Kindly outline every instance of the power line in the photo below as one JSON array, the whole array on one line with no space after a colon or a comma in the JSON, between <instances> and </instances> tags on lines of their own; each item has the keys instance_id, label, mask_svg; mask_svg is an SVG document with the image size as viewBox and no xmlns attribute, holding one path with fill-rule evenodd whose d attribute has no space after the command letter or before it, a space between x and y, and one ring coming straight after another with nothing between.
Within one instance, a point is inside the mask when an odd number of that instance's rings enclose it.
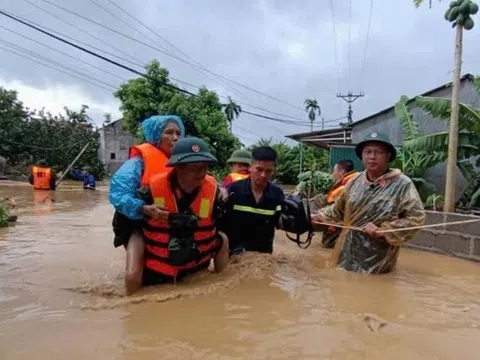
<instances>
[{"instance_id":1,"label":"power line","mask_svg":"<svg viewBox=\"0 0 480 360\"><path fill-rule=\"evenodd\" d=\"M57 67L46 64L40 61L33 56L33 59L24 55L20 53L18 53L11 49L7 49L2 47L1 49L3 50L24 58L31 61L36 62L44 66L52 69L66 74L78 79L89 83L105 90L112 91L116 88L108 84L109 88L108 88L102 85L98 84L91 80L89 80L73 74L70 72L63 70L62 70ZM91 79L93 78L87 77Z\"/></svg>"},{"instance_id":2,"label":"power line","mask_svg":"<svg viewBox=\"0 0 480 360\"><path fill-rule=\"evenodd\" d=\"M347 116L348 120L348 124L350 124L353 122L352 115L353 115L352 104L355 101L359 98L364 96L364 93L354 94L350 91L346 94L337 94L337 97L341 98L347 102L348 104L348 111Z\"/></svg>"},{"instance_id":3,"label":"power line","mask_svg":"<svg viewBox=\"0 0 480 360\"><path fill-rule=\"evenodd\" d=\"M334 4L333 0L330 0L332 21L333 33L334 56L335 66L336 66L337 78L337 90L340 91L340 75L338 58L337 53L337 49L336 42L337 44L336 35L335 19L334 12Z\"/></svg>"},{"instance_id":4,"label":"power line","mask_svg":"<svg viewBox=\"0 0 480 360\"><path fill-rule=\"evenodd\" d=\"M109 10L95 0L90 0L91 2L109 14L114 17L133 30L139 33L147 39L151 41L152 43L156 44L156 41L142 33L123 19L119 17L114 14ZM164 47L160 47L164 52L170 53L168 49ZM52 3L49 4L53 5Z\"/></svg>"},{"instance_id":5,"label":"power line","mask_svg":"<svg viewBox=\"0 0 480 360\"><path fill-rule=\"evenodd\" d=\"M44 27L29 20L29 22L41 28L78 42L83 45L88 46L102 52L120 59L136 66L143 67L136 59L120 49L104 41L100 38L88 32L65 20L59 16L33 3L29 0L24 0L28 3L51 16L84 33L106 45L116 50L134 60L133 62L129 60L82 42L66 35ZM248 104L248 106L273 114L296 120L303 121L303 120L296 117L281 114L264 108L254 104ZM220 79L217 79L222 85L230 89L251 103L251 99L241 92ZM125 21L114 14L94 0L90 0L95 4L104 10L108 12L114 17L125 23ZM198 89L199 87L170 76L171 79L178 82ZM140 21L131 15L118 5L114 3L112 3L128 15L144 26ZM169 44L188 57L197 63L203 68L207 70L206 68L197 61L181 51L173 45L169 43ZM168 43L169 42L151 29L146 27L160 38ZM212 79L211 75L204 70L204 74L211 79ZM20 19L27 20L18 16L17 16ZM154 42L151 38L147 38L151 41ZM127 22L127 26L131 26Z\"/></svg>"},{"instance_id":6,"label":"power line","mask_svg":"<svg viewBox=\"0 0 480 360\"><path fill-rule=\"evenodd\" d=\"M370 10L368 22L366 38L364 54L364 56L361 73L361 80L360 78L361 84L361 88L363 88L364 84L365 65L366 63L367 53L369 38L371 22L373 11L373 0L371 0L370 3Z\"/></svg>"},{"instance_id":7,"label":"power line","mask_svg":"<svg viewBox=\"0 0 480 360\"><path fill-rule=\"evenodd\" d=\"M87 53L133 73L146 78L152 80L148 75L115 61L73 43L39 28L33 25L1 10L0 9L0 14L1 14L11 19L21 23L42 33L57 40L76 48ZM252 112L242 111L253 116L293 125L302 126L310 126L289 120L268 117L264 115L258 114ZM197 95L187 90L179 88L178 87L168 83L161 84L162 85L186 94L193 96L197 96Z\"/></svg>"},{"instance_id":8,"label":"power line","mask_svg":"<svg viewBox=\"0 0 480 360\"><path fill-rule=\"evenodd\" d=\"M123 81L127 81L127 80L100 67L80 59L55 48L40 42L39 41L19 33L13 30L11 30L1 25L0 24L0 28L15 34L31 41L38 44L48 48L63 55L90 66L117 78Z\"/></svg>"},{"instance_id":9,"label":"power line","mask_svg":"<svg viewBox=\"0 0 480 360\"><path fill-rule=\"evenodd\" d=\"M352 16L352 0L349 0L349 29L348 27L349 39L348 54L349 60L349 87L351 87L351 34Z\"/></svg>"},{"instance_id":10,"label":"power line","mask_svg":"<svg viewBox=\"0 0 480 360\"><path fill-rule=\"evenodd\" d=\"M97 22L86 17L82 15L51 2L48 0L40 0L48 4L64 11L71 14L81 18L89 22L113 32L145 46L162 53L175 59L179 61L187 64L201 70L202 68L195 64L172 54L165 51L154 46L148 44L138 39L136 39L128 35ZM230 82L254 92L286 105L288 105L294 108L299 109L303 112L303 109L295 105L290 104L284 101L262 92L252 88L246 85L242 84L230 79L211 71L205 68L204 70L211 74Z\"/></svg>"},{"instance_id":11,"label":"power line","mask_svg":"<svg viewBox=\"0 0 480 360\"><path fill-rule=\"evenodd\" d=\"M200 67L202 71L208 78L212 79L211 75L207 71L208 69L198 61L186 53L163 37L158 33L138 19L112 0L107 0L123 13L145 28L174 49ZM216 77L217 79L213 81L217 81L221 84L248 101L248 102L252 103L252 100L246 95L224 81L220 78ZM276 113L266 109L255 104L249 106L272 114L286 117L297 120L303 121L301 119ZM98 4L97 0L90 0L104 10L108 12L113 16L123 21L123 20L107 9L99 4Z\"/></svg>"},{"instance_id":12,"label":"power line","mask_svg":"<svg viewBox=\"0 0 480 360\"><path fill-rule=\"evenodd\" d=\"M89 47L98 51L117 58L122 60L128 63L141 67L143 67L143 65L142 64L137 62L133 62L127 59L114 54L97 47L94 46L81 41L62 33L41 25L32 21L26 19L17 15L14 16L17 18L13 20L19 19L25 22L32 24L41 29L43 29L50 32L71 40L83 45ZM7 14L9 13L5 12L3 13ZM14 15L10 14L8 15L12 16Z\"/></svg>"},{"instance_id":13,"label":"power line","mask_svg":"<svg viewBox=\"0 0 480 360\"><path fill-rule=\"evenodd\" d=\"M132 60L128 60L106 51L102 49L91 46L93 48L109 55L138 66L143 67L144 65L138 62L137 59L130 55L126 52L110 44L99 37L67 21L61 17L49 11L34 3L29 0L23 0L25 1L43 12L80 31L81 33L89 36L103 44L109 47L130 58ZM57 32L53 30L49 29L52 32L59 34L72 40L75 40L75 39L71 38L66 35ZM37 26L45 28L46 27L30 22ZM84 45L88 45L77 40L76 41ZM21 17L17 16L18 18L22 19Z\"/></svg>"}]
</instances>

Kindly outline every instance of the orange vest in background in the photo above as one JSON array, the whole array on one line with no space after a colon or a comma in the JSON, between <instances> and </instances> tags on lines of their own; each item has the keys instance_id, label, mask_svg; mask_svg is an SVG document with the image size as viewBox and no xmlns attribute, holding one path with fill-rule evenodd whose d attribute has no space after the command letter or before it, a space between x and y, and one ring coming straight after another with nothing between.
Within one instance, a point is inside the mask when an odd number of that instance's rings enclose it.
<instances>
[{"instance_id":1,"label":"orange vest in background","mask_svg":"<svg viewBox=\"0 0 480 360\"><path fill-rule=\"evenodd\" d=\"M240 180L245 179L249 177L249 174L244 174L233 172L229 174L229 175L233 181L234 182Z\"/></svg>"},{"instance_id":2,"label":"orange vest in background","mask_svg":"<svg viewBox=\"0 0 480 360\"><path fill-rule=\"evenodd\" d=\"M137 145L130 148L129 155L129 159L133 157L140 156L143 160L144 164L144 168L141 180L141 186L148 185L151 177L157 174L164 172L170 172L171 168L166 166L169 159L165 153L154 146L148 143L142 143L144 144Z\"/></svg>"},{"instance_id":3,"label":"orange vest in background","mask_svg":"<svg viewBox=\"0 0 480 360\"><path fill-rule=\"evenodd\" d=\"M355 170L349 173L348 173L344 176L342 180L332 187L327 196L327 203L330 204L334 203L336 198L340 195L343 190L348 182L356 175L359 173ZM332 233L336 231L338 228L331 226L329 227L328 228L328 232Z\"/></svg>"},{"instance_id":4,"label":"orange vest in background","mask_svg":"<svg viewBox=\"0 0 480 360\"><path fill-rule=\"evenodd\" d=\"M143 231L145 244L145 267L157 273L175 278L182 271L194 269L210 261L213 257L217 247L216 228L212 216L217 187L216 179L208 175L205 178L196 198L190 206L190 208L199 218L198 226L194 234L194 241L198 245L200 253L198 260L187 263L180 266L176 266L169 263L169 251L168 247L170 239L168 220L155 220L151 218L147 218ZM153 177L150 182L150 189L155 204L167 208L170 213L178 213L175 196L172 192L169 173L162 173Z\"/></svg>"},{"instance_id":5,"label":"orange vest in background","mask_svg":"<svg viewBox=\"0 0 480 360\"><path fill-rule=\"evenodd\" d=\"M34 189L39 190L49 190L51 189L50 185L51 177L51 168L45 167L32 166L32 170L33 184Z\"/></svg>"},{"instance_id":6,"label":"orange vest in background","mask_svg":"<svg viewBox=\"0 0 480 360\"><path fill-rule=\"evenodd\" d=\"M343 190L345 186L354 176L358 174L358 172L356 171L352 171L344 176L344 178L338 183L332 187L327 196L327 200L328 204L329 204L333 203Z\"/></svg>"}]
</instances>

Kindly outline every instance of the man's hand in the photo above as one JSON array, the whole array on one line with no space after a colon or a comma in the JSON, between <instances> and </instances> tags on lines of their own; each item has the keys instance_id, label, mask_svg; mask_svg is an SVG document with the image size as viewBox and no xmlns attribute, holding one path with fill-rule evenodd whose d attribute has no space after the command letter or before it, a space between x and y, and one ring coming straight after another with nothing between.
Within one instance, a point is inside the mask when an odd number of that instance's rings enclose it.
<instances>
[{"instance_id":1,"label":"man's hand","mask_svg":"<svg viewBox=\"0 0 480 360\"><path fill-rule=\"evenodd\" d=\"M378 227L374 224L370 222L366 224L363 229L368 235L374 238L384 238L384 234L381 233L381 228Z\"/></svg>"},{"instance_id":2,"label":"man's hand","mask_svg":"<svg viewBox=\"0 0 480 360\"><path fill-rule=\"evenodd\" d=\"M159 206L155 205L143 205L142 208L142 212L143 214L152 218L156 220L168 220L169 213L167 209L164 207Z\"/></svg>"}]
</instances>

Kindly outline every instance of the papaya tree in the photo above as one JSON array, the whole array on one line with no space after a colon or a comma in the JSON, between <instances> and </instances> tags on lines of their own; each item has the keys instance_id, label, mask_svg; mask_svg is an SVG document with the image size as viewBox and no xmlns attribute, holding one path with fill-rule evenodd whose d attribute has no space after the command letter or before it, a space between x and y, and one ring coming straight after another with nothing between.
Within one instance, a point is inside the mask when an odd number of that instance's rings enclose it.
<instances>
[{"instance_id":1,"label":"papaya tree","mask_svg":"<svg viewBox=\"0 0 480 360\"><path fill-rule=\"evenodd\" d=\"M478 5L471 0L458 0L451 2L444 16L446 20L452 23L452 27L456 28L455 51L455 62L451 106L450 128L448 140L448 155L446 179L445 198L444 212L455 212L455 169L457 161L459 117L459 98L461 71L463 40L463 29L470 30L474 27L474 22L470 15L475 15L478 11Z\"/></svg>"},{"instance_id":2,"label":"papaya tree","mask_svg":"<svg viewBox=\"0 0 480 360\"><path fill-rule=\"evenodd\" d=\"M449 144L448 149L448 157L446 177L445 200L444 212L454 212L455 208L455 165L457 161L458 129L459 107L459 96L461 71L463 40L463 30L471 30L474 26L474 22L471 16L478 12L478 6L473 0L459 0L451 2L444 16L447 21L452 23L452 27L456 29L455 48L455 64L453 74L452 105L450 115L450 128L448 140ZM424 0L413 0L416 7L420 6ZM431 8L432 0L429 0L429 4Z\"/></svg>"}]
</instances>

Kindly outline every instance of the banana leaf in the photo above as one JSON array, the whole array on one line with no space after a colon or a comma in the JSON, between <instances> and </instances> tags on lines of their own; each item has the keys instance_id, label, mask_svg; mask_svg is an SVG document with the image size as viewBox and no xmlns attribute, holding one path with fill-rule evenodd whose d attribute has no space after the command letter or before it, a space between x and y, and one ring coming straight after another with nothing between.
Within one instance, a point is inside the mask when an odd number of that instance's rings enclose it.
<instances>
[{"instance_id":1,"label":"banana leaf","mask_svg":"<svg viewBox=\"0 0 480 360\"><path fill-rule=\"evenodd\" d=\"M394 110L396 118L399 120L404 134L404 139L407 140L415 139L418 134L418 124L414 120L413 116L410 111L407 105L409 98L403 94L400 99L395 105Z\"/></svg>"},{"instance_id":2,"label":"banana leaf","mask_svg":"<svg viewBox=\"0 0 480 360\"><path fill-rule=\"evenodd\" d=\"M448 153L448 131L444 132L441 132L429 135L422 136L415 139L409 140L404 142L404 148L409 151L415 152L419 151L424 152L441 152ZM474 156L480 153L479 143L480 143L478 136L468 132L464 131L458 133L458 150L462 157L467 157Z\"/></svg>"},{"instance_id":3,"label":"banana leaf","mask_svg":"<svg viewBox=\"0 0 480 360\"><path fill-rule=\"evenodd\" d=\"M415 102L420 108L433 117L444 121L449 125L451 114L451 99L447 98L423 97L417 97ZM480 134L480 110L468 104L460 103L459 106L459 130L467 130L472 133Z\"/></svg>"}]
</instances>

